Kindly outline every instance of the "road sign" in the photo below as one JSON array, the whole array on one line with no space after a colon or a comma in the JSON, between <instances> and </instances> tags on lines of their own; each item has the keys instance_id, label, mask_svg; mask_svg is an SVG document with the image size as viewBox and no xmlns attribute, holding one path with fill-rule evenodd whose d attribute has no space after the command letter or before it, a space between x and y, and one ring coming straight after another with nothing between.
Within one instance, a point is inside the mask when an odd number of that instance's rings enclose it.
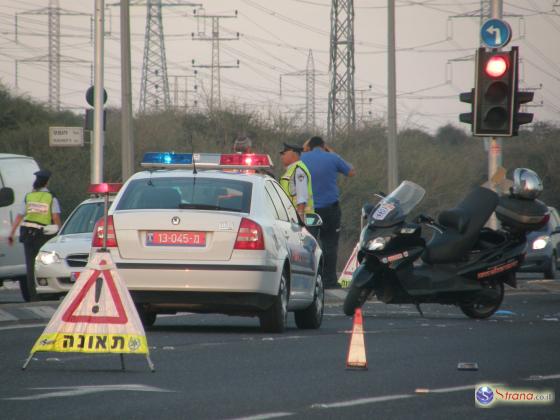
<instances>
[{"instance_id":1,"label":"road sign","mask_svg":"<svg viewBox=\"0 0 560 420\"><path fill-rule=\"evenodd\" d=\"M508 44L511 39L512 33L510 25L506 22L500 19L490 19L485 21L481 27L481 33L480 33L483 44L490 48L500 48Z\"/></svg>"},{"instance_id":2,"label":"road sign","mask_svg":"<svg viewBox=\"0 0 560 420\"><path fill-rule=\"evenodd\" d=\"M83 127L49 127L49 145L52 147L81 146L83 146L84 142L83 135Z\"/></svg>"}]
</instances>

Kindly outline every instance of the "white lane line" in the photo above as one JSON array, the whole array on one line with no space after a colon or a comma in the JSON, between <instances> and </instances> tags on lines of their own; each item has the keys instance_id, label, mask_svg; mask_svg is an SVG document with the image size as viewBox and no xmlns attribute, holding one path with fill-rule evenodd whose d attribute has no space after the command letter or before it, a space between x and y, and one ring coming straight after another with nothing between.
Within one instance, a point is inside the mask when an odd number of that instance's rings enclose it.
<instances>
[{"instance_id":1,"label":"white lane line","mask_svg":"<svg viewBox=\"0 0 560 420\"><path fill-rule=\"evenodd\" d=\"M45 306L38 306L36 307L31 307L25 308L28 310L43 318L51 318L54 313L55 313L55 309L51 307Z\"/></svg>"},{"instance_id":2,"label":"white lane line","mask_svg":"<svg viewBox=\"0 0 560 420\"><path fill-rule=\"evenodd\" d=\"M332 403L314 404L310 408L318 408L322 409L329 408L337 408L354 406L359 405L369 404L394 400L410 398L415 397L415 395L409 394L403 394L399 395L392 395L376 397L358 399L354 400L344 401Z\"/></svg>"},{"instance_id":3,"label":"white lane line","mask_svg":"<svg viewBox=\"0 0 560 420\"><path fill-rule=\"evenodd\" d=\"M322 409L335 408L349 407L358 405L371 404L382 402L419 397L419 395L411 394L397 394L395 395L391 395L367 398L355 399L356 400L342 401L333 403L313 404L310 408L318 408ZM434 389L427 389L421 394L432 393L448 393L469 390L474 391L476 386L473 384L471 385L467 385Z\"/></svg>"},{"instance_id":4,"label":"white lane line","mask_svg":"<svg viewBox=\"0 0 560 420\"><path fill-rule=\"evenodd\" d=\"M176 392L155 387L138 384L121 384L117 385L80 386L70 387L52 387L30 388L30 390L52 390L54 391L35 395L28 395L20 397L2 398L5 400L36 400L49 398L66 397L73 397L77 396L103 392L125 391L148 392Z\"/></svg>"},{"instance_id":5,"label":"white lane line","mask_svg":"<svg viewBox=\"0 0 560 420\"><path fill-rule=\"evenodd\" d=\"M0 321L13 321L18 319L18 318L5 311L0 309Z\"/></svg>"},{"instance_id":6,"label":"white lane line","mask_svg":"<svg viewBox=\"0 0 560 420\"><path fill-rule=\"evenodd\" d=\"M530 377L526 378L525 379L525 380L532 381L541 381L553 379L560 379L560 374L553 374L551 375L531 375Z\"/></svg>"},{"instance_id":7,"label":"white lane line","mask_svg":"<svg viewBox=\"0 0 560 420\"><path fill-rule=\"evenodd\" d=\"M48 324L42 323L38 324L32 324L16 325L0 327L0 330L9 330L18 329L33 328L44 327Z\"/></svg>"},{"instance_id":8,"label":"white lane line","mask_svg":"<svg viewBox=\"0 0 560 420\"><path fill-rule=\"evenodd\" d=\"M231 420L263 420L275 418L285 417L294 415L294 413L280 412L278 413L268 413L258 414L253 416L237 418Z\"/></svg>"}]
</instances>

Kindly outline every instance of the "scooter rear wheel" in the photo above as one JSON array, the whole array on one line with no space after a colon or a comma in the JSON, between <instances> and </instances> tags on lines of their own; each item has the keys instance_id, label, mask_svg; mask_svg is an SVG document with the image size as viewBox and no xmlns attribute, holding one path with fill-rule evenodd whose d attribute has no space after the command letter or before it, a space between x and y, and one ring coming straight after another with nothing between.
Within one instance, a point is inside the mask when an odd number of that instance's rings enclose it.
<instances>
[{"instance_id":1,"label":"scooter rear wheel","mask_svg":"<svg viewBox=\"0 0 560 420\"><path fill-rule=\"evenodd\" d=\"M344 314L348 316L353 316L356 309L361 307L365 302L371 291L371 289L365 288L360 288L355 286L351 284L344 302L343 307Z\"/></svg>"},{"instance_id":2,"label":"scooter rear wheel","mask_svg":"<svg viewBox=\"0 0 560 420\"><path fill-rule=\"evenodd\" d=\"M495 313L499 308L503 300L504 294L504 286L502 281L493 281L491 282L487 282L484 286L489 289L492 289L498 292L498 296L496 300L492 302L484 301L475 301L459 305L462 312L469 317L475 319L484 319L489 317Z\"/></svg>"}]
</instances>

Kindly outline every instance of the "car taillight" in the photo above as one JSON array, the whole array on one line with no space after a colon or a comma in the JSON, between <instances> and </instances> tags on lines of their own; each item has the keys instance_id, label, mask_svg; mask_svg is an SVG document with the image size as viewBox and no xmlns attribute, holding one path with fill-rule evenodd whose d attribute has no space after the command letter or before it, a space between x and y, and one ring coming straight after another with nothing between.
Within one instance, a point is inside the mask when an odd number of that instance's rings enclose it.
<instances>
[{"instance_id":1,"label":"car taillight","mask_svg":"<svg viewBox=\"0 0 560 420\"><path fill-rule=\"evenodd\" d=\"M93 231L92 243L92 247L103 247L104 223L104 218L102 217L96 224ZM107 216L107 238L106 247L118 247L113 221L113 216Z\"/></svg>"},{"instance_id":2,"label":"car taillight","mask_svg":"<svg viewBox=\"0 0 560 420\"><path fill-rule=\"evenodd\" d=\"M234 247L234 249L249 250L264 250L265 248L263 232L261 226L257 223L251 220L246 218L242 218Z\"/></svg>"}]
</instances>

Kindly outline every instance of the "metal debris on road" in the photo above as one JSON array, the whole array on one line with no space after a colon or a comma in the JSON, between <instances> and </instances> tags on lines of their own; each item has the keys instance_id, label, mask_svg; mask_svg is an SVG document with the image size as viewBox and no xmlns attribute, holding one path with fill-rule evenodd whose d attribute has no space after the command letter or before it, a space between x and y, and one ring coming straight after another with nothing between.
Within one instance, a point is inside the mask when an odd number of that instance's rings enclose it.
<instances>
[{"instance_id":1,"label":"metal debris on road","mask_svg":"<svg viewBox=\"0 0 560 420\"><path fill-rule=\"evenodd\" d=\"M457 368L458 370L467 371L478 371L478 364L475 362L459 362Z\"/></svg>"}]
</instances>

